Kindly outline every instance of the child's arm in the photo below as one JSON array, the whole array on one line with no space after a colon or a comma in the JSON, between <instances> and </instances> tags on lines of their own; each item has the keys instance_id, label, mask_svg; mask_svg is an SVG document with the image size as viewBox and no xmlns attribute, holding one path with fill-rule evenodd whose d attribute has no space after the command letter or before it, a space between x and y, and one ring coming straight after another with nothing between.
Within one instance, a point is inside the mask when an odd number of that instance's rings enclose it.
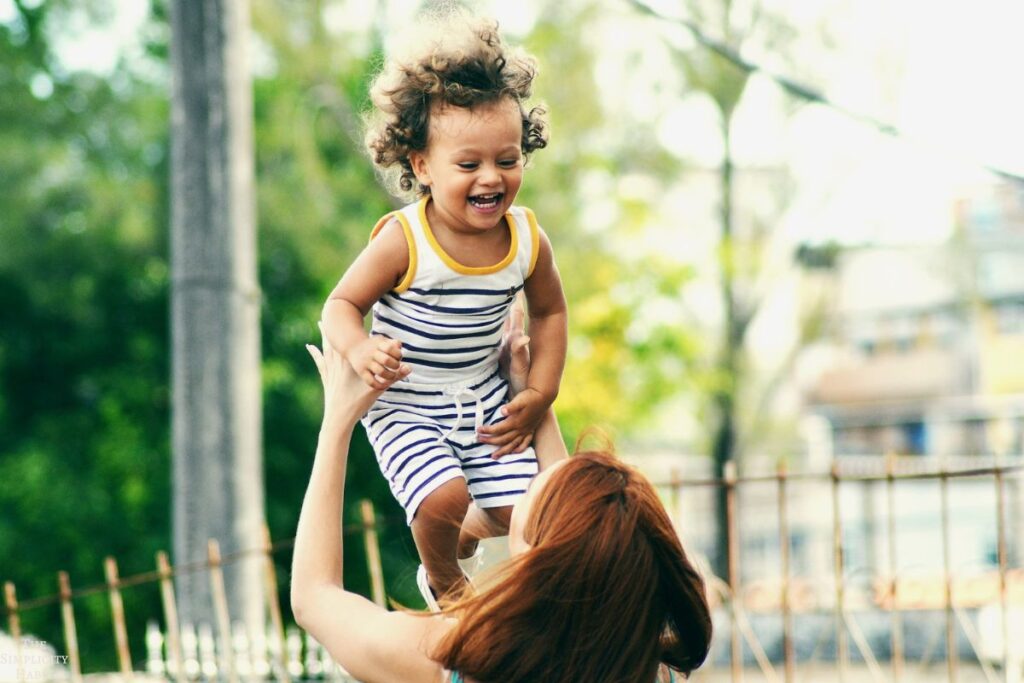
<instances>
[{"instance_id":1,"label":"child's arm","mask_svg":"<svg viewBox=\"0 0 1024 683\"><path fill-rule=\"evenodd\" d=\"M376 389L383 389L394 379L401 360L400 342L382 337L370 337L364 327L364 318L376 301L399 282L409 267L409 255L404 233L397 221L391 220L360 254L345 273L328 298L323 308L322 315L325 336L367 384Z\"/></svg>"},{"instance_id":2,"label":"child's arm","mask_svg":"<svg viewBox=\"0 0 1024 683\"><path fill-rule=\"evenodd\" d=\"M565 360L567 341L567 311L565 299L550 243L543 231L538 231L539 243L538 259L532 274L526 281L524 289L528 304L530 351L531 365L526 389L515 396L502 410L507 417L502 422L481 429L481 441L499 446L492 457L500 457L507 453L518 452L530 444L534 432L557 395Z\"/></svg>"}]
</instances>

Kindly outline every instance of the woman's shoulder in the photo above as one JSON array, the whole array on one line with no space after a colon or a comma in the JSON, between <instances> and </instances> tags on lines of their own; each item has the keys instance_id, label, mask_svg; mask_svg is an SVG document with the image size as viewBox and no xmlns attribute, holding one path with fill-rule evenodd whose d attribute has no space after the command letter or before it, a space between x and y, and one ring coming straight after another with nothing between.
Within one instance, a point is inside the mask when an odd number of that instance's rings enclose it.
<instances>
[{"instance_id":1,"label":"woman's shoulder","mask_svg":"<svg viewBox=\"0 0 1024 683\"><path fill-rule=\"evenodd\" d=\"M347 601L350 614L356 613L356 617L340 621L335 617L339 610L331 608L331 616L320 620L320 629L312 622L305 627L327 648L333 659L355 678L370 683L447 683L447 677L442 666L433 656L439 642L453 626L440 617L403 611L386 611L364 599Z\"/></svg>"}]
</instances>

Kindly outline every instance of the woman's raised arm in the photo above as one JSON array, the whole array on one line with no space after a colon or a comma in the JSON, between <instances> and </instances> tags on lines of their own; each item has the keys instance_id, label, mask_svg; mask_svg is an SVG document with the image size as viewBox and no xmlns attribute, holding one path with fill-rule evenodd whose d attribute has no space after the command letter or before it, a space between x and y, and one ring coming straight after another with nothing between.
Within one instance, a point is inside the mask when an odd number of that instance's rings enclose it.
<instances>
[{"instance_id":1,"label":"woman's raised arm","mask_svg":"<svg viewBox=\"0 0 1024 683\"><path fill-rule=\"evenodd\" d=\"M297 623L327 648L332 657L353 676L367 683L437 683L441 677L441 666L426 654L447 627L438 619L420 617L401 612L389 612L356 593L345 590L342 577L343 538L342 533L343 496L350 440L356 423L380 393L367 386L324 338L322 351L311 345L307 346L320 372L325 392L324 415L309 483L302 505L294 547L291 582L291 604ZM399 377L407 376L408 366L400 370Z\"/></svg>"}]
</instances>

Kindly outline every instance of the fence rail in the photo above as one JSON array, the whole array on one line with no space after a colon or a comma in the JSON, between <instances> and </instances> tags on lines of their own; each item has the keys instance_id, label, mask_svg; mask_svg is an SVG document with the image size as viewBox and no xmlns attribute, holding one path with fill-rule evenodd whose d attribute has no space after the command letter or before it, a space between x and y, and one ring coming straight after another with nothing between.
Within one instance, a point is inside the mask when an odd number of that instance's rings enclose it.
<instances>
[{"instance_id":1,"label":"fence rail","mask_svg":"<svg viewBox=\"0 0 1024 683\"><path fill-rule=\"evenodd\" d=\"M294 545L294 538L273 542L265 525L263 546L222 554L217 539L209 539L206 559L172 566L165 551L156 553L156 569L121 578L116 558L107 556L104 561L105 582L73 590L68 572L57 572L58 592L19 602L15 584L5 581L3 611L14 646L15 679L21 683L56 675L29 671L26 662L52 662L53 656L32 655L29 649L39 649L40 641L24 640L21 625L24 613L60 604L66 655L57 658L67 667L67 675L55 674L79 683L83 678L73 601L104 593L108 596L119 674L131 678L139 675L131 658L127 622L121 591L148 584L159 583L165 630L151 620L146 630L146 673L175 679L178 683L205 678L222 678L233 683L241 678L270 678L290 683L292 676L345 680L346 674L332 663L323 647L294 627L285 628L273 555ZM231 621L222 567L253 557L262 557L268 627L265 633L247 633L241 622ZM343 526L343 535L361 534L365 543L373 597L379 605L386 604L378 532L383 527L404 523L404 518L377 518L371 501L363 500L360 505L361 522ZM209 577L216 624L179 624L173 578L179 575L207 572Z\"/></svg>"},{"instance_id":2,"label":"fence rail","mask_svg":"<svg viewBox=\"0 0 1024 683\"><path fill-rule=\"evenodd\" d=\"M669 489L674 505L683 491L703 487L724 488L727 512L728 573L724 579L708 574L709 592L726 608L730 679L742 681L745 646L766 680L793 683L798 677L794 614L831 612L837 681L846 682L851 663L851 642L874 680L903 680L907 666L903 619L911 608L900 594L909 587L897 571L895 489L900 482L911 480L937 481L941 493L942 595L947 680L957 681L960 662L956 639L962 631L988 682L1019 683L1024 650L1016 651L1016 643L1024 644L1024 630L1010 632L1011 577L1015 588L1011 602L1024 604L1024 568L1009 568L1005 480L1024 471L1024 464L998 464L957 468L908 468L889 457L881 471L846 471L838 462L824 472L790 472L781 463L773 473L740 475L730 462L722 478L685 478L675 474L661 486ZM222 554L216 539L210 539L206 561L171 565L164 551L156 554L156 569L122 578L115 558L105 558L105 582L73 590L67 572L58 572L58 592L19 602L13 582L4 583L4 615L14 643L18 682L39 679L27 667L20 617L27 612L59 603L64 634L66 674L75 683L83 679L73 601L101 593L108 595L119 673L128 677L142 674L132 662L121 590L158 582L161 596L163 628L151 620L146 633L147 656L142 672L182 683L202 678L291 680L295 677L341 679L345 676L318 643L283 621L272 555L292 547L294 538L272 542L267 530L261 547ZM991 478L997 537L995 579L1002 656L994 658L980 651L979 635L958 597L951 557L949 481L964 478ZM850 605L852 580L844 555L840 484L852 482L881 482L885 484L885 531L888 548L888 573L873 580L876 606L889 613L890 632L888 677L855 617L863 601ZM830 492L833 589L831 605L805 604L797 592L804 584L792 575L791 556L790 482L826 483ZM752 590L741 581L740 505L738 493L742 486L774 482L780 558L778 585ZM240 623L231 621L224 588L222 567L257 555L263 558L268 629L262 633L248 633ZM173 577L198 571L209 574L216 624L178 624ZM361 522L344 526L345 535L361 534L365 545L373 601L387 604L377 531L397 521L376 516L369 501L360 502ZM750 596L763 595L776 593L770 605L781 615L781 676L766 652L751 621L751 614L765 608Z\"/></svg>"}]
</instances>

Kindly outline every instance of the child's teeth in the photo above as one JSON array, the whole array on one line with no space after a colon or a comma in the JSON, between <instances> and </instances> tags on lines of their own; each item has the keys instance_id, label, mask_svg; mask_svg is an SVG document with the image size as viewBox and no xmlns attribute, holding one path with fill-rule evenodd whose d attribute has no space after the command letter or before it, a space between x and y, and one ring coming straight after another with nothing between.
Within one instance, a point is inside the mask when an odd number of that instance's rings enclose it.
<instances>
[{"instance_id":1,"label":"child's teeth","mask_svg":"<svg viewBox=\"0 0 1024 683\"><path fill-rule=\"evenodd\" d=\"M480 195L469 198L474 203L480 205L487 205L496 203L499 195L497 194L493 194L489 195Z\"/></svg>"}]
</instances>

